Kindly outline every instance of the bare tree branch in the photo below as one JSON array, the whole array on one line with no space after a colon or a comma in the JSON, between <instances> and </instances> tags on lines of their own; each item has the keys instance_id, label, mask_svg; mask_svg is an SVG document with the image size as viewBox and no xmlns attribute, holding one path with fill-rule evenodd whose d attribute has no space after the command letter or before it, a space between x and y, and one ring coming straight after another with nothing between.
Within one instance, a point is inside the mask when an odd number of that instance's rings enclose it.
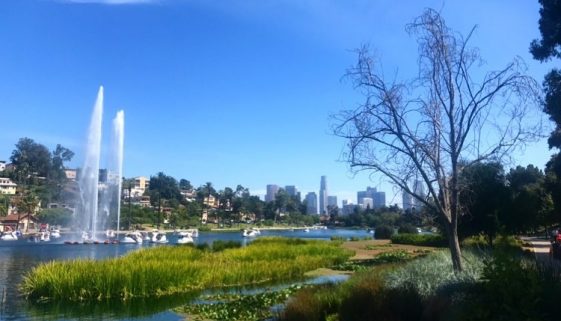
<instances>
[{"instance_id":1,"label":"bare tree branch","mask_svg":"<svg viewBox=\"0 0 561 321\"><path fill-rule=\"evenodd\" d=\"M475 163L491 159L496 161L509 156L514 149L538 137L541 133L540 120L534 123L528 118L539 105L539 87L534 79L524 74L524 67L519 60L515 60L502 69L486 73L480 80L475 79L475 68L481 60L478 50L467 46L475 28L471 30L465 38L449 29L438 12L428 9L405 28L409 33L416 37L419 49L419 75L409 82L386 81L380 65L365 46L357 50L358 62L345 73L355 88L365 96L365 102L354 110L344 111L335 116L335 134L346 139L348 151L345 158L353 170L380 173L406 193L411 195L429 209L439 214L446 223L455 270L461 270L462 266L457 233L458 216L462 215L459 200L460 185L458 179L460 172ZM412 179L420 179L428 192L427 196L419 194L410 184Z\"/></svg>"}]
</instances>

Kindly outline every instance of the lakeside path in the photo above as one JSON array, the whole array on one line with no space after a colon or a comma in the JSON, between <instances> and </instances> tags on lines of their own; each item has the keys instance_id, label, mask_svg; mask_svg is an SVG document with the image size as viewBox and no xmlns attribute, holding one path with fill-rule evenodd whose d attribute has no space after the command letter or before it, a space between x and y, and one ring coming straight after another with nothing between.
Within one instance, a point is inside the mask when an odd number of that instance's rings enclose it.
<instances>
[{"instance_id":1,"label":"lakeside path","mask_svg":"<svg viewBox=\"0 0 561 321\"><path fill-rule=\"evenodd\" d=\"M392 244L390 240L381 240L369 239L371 240L349 241L343 242L340 246L345 249L352 251L356 254L349 259L351 261L363 261L371 259L380 254L386 252L391 252L400 250L405 251L413 255L417 255L431 251L437 250L433 247L396 244ZM306 273L307 276L314 276L339 275L343 274L347 275L352 274L355 272L349 271L334 270L329 268L320 268Z\"/></svg>"},{"instance_id":2,"label":"lakeside path","mask_svg":"<svg viewBox=\"0 0 561 321\"><path fill-rule=\"evenodd\" d=\"M419 253L425 251L431 251L436 249L433 247L420 246L397 244L392 244L390 240L377 240L371 239L373 240L349 241L343 242L342 246L343 248L351 250L355 252L355 255L349 260L366 260L371 259L377 255L384 252L389 252L399 250L404 250L412 254Z\"/></svg>"},{"instance_id":3,"label":"lakeside path","mask_svg":"<svg viewBox=\"0 0 561 321\"><path fill-rule=\"evenodd\" d=\"M548 264L551 262L549 254L550 247L551 245L550 241L544 238L536 237L520 237L525 242L531 244L531 247L524 247L524 249L528 249L534 253L536 261L542 264Z\"/></svg>"}]
</instances>

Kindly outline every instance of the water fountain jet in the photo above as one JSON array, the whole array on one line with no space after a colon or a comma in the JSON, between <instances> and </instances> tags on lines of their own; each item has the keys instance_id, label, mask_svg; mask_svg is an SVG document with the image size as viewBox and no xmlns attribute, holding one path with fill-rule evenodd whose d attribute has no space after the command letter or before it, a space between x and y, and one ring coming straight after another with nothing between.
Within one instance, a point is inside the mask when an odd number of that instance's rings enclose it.
<instances>
[{"instance_id":1,"label":"water fountain jet","mask_svg":"<svg viewBox=\"0 0 561 321\"><path fill-rule=\"evenodd\" d=\"M111 213L116 213L118 231L120 227L120 210L121 184L123 172L124 123L124 111L119 111L113 121L113 133L108 158L107 176L100 190L100 164L104 91L101 85L95 104L89 128L84 162L78 182L80 193L80 204L78 213L75 218L75 222L82 231L90 233L90 239L95 241L98 231L111 228Z\"/></svg>"}]
</instances>

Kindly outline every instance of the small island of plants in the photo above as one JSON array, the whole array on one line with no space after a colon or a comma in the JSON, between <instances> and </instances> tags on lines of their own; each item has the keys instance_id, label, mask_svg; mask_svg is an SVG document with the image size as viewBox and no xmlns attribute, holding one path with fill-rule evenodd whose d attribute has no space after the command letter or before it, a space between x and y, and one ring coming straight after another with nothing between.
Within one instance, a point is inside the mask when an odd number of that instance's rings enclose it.
<instances>
[{"instance_id":1,"label":"small island of plants","mask_svg":"<svg viewBox=\"0 0 561 321\"><path fill-rule=\"evenodd\" d=\"M58 261L41 264L26 275L21 286L22 293L29 299L36 301L56 300L89 301L111 299L126 299L180 294L203 289L236 286L293 280L303 277L305 272L319 268L343 263L352 255L350 251L340 248L339 243L294 239L272 238L262 238L243 248L227 248L221 251L214 251L210 249L189 247L162 247L138 250L122 257L102 260L79 259L68 261Z\"/></svg>"}]
</instances>

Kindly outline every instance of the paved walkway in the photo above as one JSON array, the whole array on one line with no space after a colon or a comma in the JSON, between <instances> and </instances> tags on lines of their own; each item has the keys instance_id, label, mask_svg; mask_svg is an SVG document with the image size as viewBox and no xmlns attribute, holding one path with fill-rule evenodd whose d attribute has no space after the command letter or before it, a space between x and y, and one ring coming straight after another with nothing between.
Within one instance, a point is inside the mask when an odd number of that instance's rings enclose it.
<instances>
[{"instance_id":1,"label":"paved walkway","mask_svg":"<svg viewBox=\"0 0 561 321\"><path fill-rule=\"evenodd\" d=\"M546 264L551 262L549 253L551 244L549 240L543 238L537 237L521 237L522 240L532 245L532 247L527 249L531 250L535 255L536 261L539 263L544 263Z\"/></svg>"}]
</instances>

